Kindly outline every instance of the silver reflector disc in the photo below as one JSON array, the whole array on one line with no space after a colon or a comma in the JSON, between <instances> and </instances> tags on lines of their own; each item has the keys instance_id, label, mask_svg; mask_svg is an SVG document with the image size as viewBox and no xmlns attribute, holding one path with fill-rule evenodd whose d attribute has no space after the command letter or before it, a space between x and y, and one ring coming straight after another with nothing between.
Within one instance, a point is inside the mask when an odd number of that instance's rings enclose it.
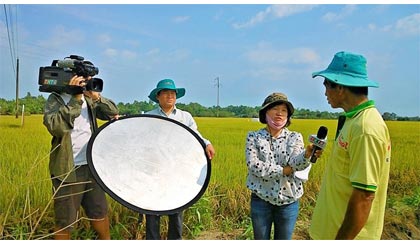
<instances>
[{"instance_id":1,"label":"silver reflector disc","mask_svg":"<svg viewBox=\"0 0 420 245\"><path fill-rule=\"evenodd\" d=\"M105 123L91 138L88 145L87 156L89 166L95 178L105 191L114 199L123 205L138 212L148 214L158 214L163 215L178 212L194 204L203 194L208 185L211 169L210 161L206 155L204 142L193 130L181 123L174 120L158 116L144 115L129 116Z\"/></svg>"}]
</instances>

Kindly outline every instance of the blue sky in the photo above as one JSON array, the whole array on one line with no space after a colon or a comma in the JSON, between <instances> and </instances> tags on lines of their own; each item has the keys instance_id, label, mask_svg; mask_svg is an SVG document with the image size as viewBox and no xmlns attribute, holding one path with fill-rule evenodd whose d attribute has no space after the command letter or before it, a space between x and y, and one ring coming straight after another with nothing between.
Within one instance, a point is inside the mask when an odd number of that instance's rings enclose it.
<instances>
[{"instance_id":1,"label":"blue sky","mask_svg":"<svg viewBox=\"0 0 420 245\"><path fill-rule=\"evenodd\" d=\"M285 92L296 108L340 112L342 109L331 109L325 97L321 78L311 79L311 72L326 69L336 51L348 51L362 54L367 58L369 78L378 82L381 87L369 89L369 97L374 100L381 112L394 112L401 116L420 116L420 5L372 4L350 5L314 5L222 4L200 5L180 4L137 5L121 4L103 5L99 4L81 5L17 4L0 6L0 98L15 99L15 79L12 58L18 56L20 61L20 80L19 97L24 97L28 91L33 95L46 94L38 92L38 79L39 67L51 65L52 60L78 54L93 62L99 69L99 77L104 80L103 95L119 102L148 101L147 96L160 79L172 78L178 86L186 88L186 95L177 101L181 103L197 102L205 106L217 105L216 77L220 79L220 106L236 105L259 106L267 95L273 92ZM9 34L6 23L6 13L9 27ZM10 52L9 35L13 52Z\"/></svg>"}]
</instances>

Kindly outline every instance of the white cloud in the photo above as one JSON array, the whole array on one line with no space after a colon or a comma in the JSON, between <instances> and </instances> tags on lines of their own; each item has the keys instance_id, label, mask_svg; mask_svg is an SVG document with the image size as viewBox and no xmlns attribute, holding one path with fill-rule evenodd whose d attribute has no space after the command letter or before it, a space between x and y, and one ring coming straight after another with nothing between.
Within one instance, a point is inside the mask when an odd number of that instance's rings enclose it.
<instances>
[{"instance_id":1,"label":"white cloud","mask_svg":"<svg viewBox=\"0 0 420 245\"><path fill-rule=\"evenodd\" d=\"M140 42L137 40L125 40L124 43L132 47L138 47L140 46Z\"/></svg>"},{"instance_id":2,"label":"white cloud","mask_svg":"<svg viewBox=\"0 0 420 245\"><path fill-rule=\"evenodd\" d=\"M275 18L281 18L289 16L303 12L309 11L313 9L317 5L272 5L272 12Z\"/></svg>"},{"instance_id":3,"label":"white cloud","mask_svg":"<svg viewBox=\"0 0 420 245\"><path fill-rule=\"evenodd\" d=\"M376 30L377 28L375 24L370 23L369 25L368 23L368 29L372 31Z\"/></svg>"},{"instance_id":4,"label":"white cloud","mask_svg":"<svg viewBox=\"0 0 420 245\"><path fill-rule=\"evenodd\" d=\"M109 57L119 57L125 59L134 59L137 57L137 53L129 50L120 50L112 48L107 48L106 50L105 48L104 54Z\"/></svg>"},{"instance_id":5,"label":"white cloud","mask_svg":"<svg viewBox=\"0 0 420 245\"><path fill-rule=\"evenodd\" d=\"M161 52L160 48L155 48L146 52L147 60L148 58L149 63L155 63L153 64L162 63L175 63L181 61L187 60L190 56L190 51L185 49L178 49L166 52Z\"/></svg>"},{"instance_id":6,"label":"white cloud","mask_svg":"<svg viewBox=\"0 0 420 245\"><path fill-rule=\"evenodd\" d=\"M188 21L190 18L190 16L177 16L173 18L172 21L176 23L182 23Z\"/></svg>"},{"instance_id":7,"label":"white cloud","mask_svg":"<svg viewBox=\"0 0 420 245\"><path fill-rule=\"evenodd\" d=\"M250 62L265 65L290 64L288 63L299 64L312 64L317 63L319 59L319 55L315 51L310 48L303 47L291 49L283 50L278 50L274 48L271 44L265 43L260 43L257 48L246 53L245 56Z\"/></svg>"},{"instance_id":8,"label":"white cloud","mask_svg":"<svg viewBox=\"0 0 420 245\"><path fill-rule=\"evenodd\" d=\"M148 65L152 64L156 65L154 64L160 63L161 59L160 57L161 51L159 48L153 48L151 49L145 53Z\"/></svg>"},{"instance_id":9,"label":"white cloud","mask_svg":"<svg viewBox=\"0 0 420 245\"><path fill-rule=\"evenodd\" d=\"M137 53L129 50L124 50L120 53L122 54L122 58L129 59L135 59L137 57Z\"/></svg>"},{"instance_id":10,"label":"white cloud","mask_svg":"<svg viewBox=\"0 0 420 245\"><path fill-rule=\"evenodd\" d=\"M383 31L387 32L392 31L393 27L393 25L388 25L384 26L380 29Z\"/></svg>"},{"instance_id":11,"label":"white cloud","mask_svg":"<svg viewBox=\"0 0 420 245\"><path fill-rule=\"evenodd\" d=\"M114 57L118 55L118 51L116 49L108 48L104 51L104 54L109 57Z\"/></svg>"},{"instance_id":12,"label":"white cloud","mask_svg":"<svg viewBox=\"0 0 420 245\"><path fill-rule=\"evenodd\" d=\"M234 23L233 26L236 30L237 29L252 27L260 23L265 21L267 19L277 19L287 17L296 14L312 10L316 5L286 5L280 4L282 5L272 5L268 7L263 11L258 12L256 15L249 20L243 23Z\"/></svg>"},{"instance_id":13,"label":"white cloud","mask_svg":"<svg viewBox=\"0 0 420 245\"><path fill-rule=\"evenodd\" d=\"M401 35L419 35L420 33L420 13L415 13L415 14L408 16L398 20L395 25L395 30L396 34Z\"/></svg>"},{"instance_id":14,"label":"white cloud","mask_svg":"<svg viewBox=\"0 0 420 245\"><path fill-rule=\"evenodd\" d=\"M156 55L160 53L160 49L156 48L150 50L145 54L148 56L152 56Z\"/></svg>"},{"instance_id":15,"label":"white cloud","mask_svg":"<svg viewBox=\"0 0 420 245\"><path fill-rule=\"evenodd\" d=\"M366 27L370 31L377 31L389 33L399 37L406 36L419 36L420 34L420 13L416 13L399 19L394 23L388 24L381 27L380 27L373 23L371 23Z\"/></svg>"},{"instance_id":16,"label":"white cloud","mask_svg":"<svg viewBox=\"0 0 420 245\"><path fill-rule=\"evenodd\" d=\"M254 69L249 72L252 77L257 78L266 78L270 80L276 80L281 77L286 77L286 73L287 75L290 71L284 68L278 67L267 67L259 69Z\"/></svg>"},{"instance_id":17,"label":"white cloud","mask_svg":"<svg viewBox=\"0 0 420 245\"><path fill-rule=\"evenodd\" d=\"M334 22L345 18L351 15L357 9L356 5L346 5L339 13L329 12L325 14L322 18L324 21L329 22Z\"/></svg>"},{"instance_id":18,"label":"white cloud","mask_svg":"<svg viewBox=\"0 0 420 245\"><path fill-rule=\"evenodd\" d=\"M219 21L222 17L223 15L223 11L219 10L213 17L213 18L215 21Z\"/></svg>"},{"instance_id":19,"label":"white cloud","mask_svg":"<svg viewBox=\"0 0 420 245\"><path fill-rule=\"evenodd\" d=\"M243 54L251 64L252 68L248 73L253 77L275 81L288 76L293 76L315 66L319 63L320 57L312 48L302 47L290 49L277 49L269 43L261 42L255 49Z\"/></svg>"},{"instance_id":20,"label":"white cloud","mask_svg":"<svg viewBox=\"0 0 420 245\"><path fill-rule=\"evenodd\" d=\"M112 40L111 36L108 34L101 34L99 35L98 35L97 39L99 43L104 44L110 43Z\"/></svg>"},{"instance_id":21,"label":"white cloud","mask_svg":"<svg viewBox=\"0 0 420 245\"><path fill-rule=\"evenodd\" d=\"M54 49L61 49L65 47L69 47L85 42L85 36L82 31L76 29L72 30L70 30L61 25L58 25L54 30L49 36L52 38L45 40L41 40L39 43L40 46L46 48L47 50Z\"/></svg>"},{"instance_id":22,"label":"white cloud","mask_svg":"<svg viewBox=\"0 0 420 245\"><path fill-rule=\"evenodd\" d=\"M178 49L171 52L170 52L166 55L165 56L167 62L174 62L186 60L190 55L190 51L185 49Z\"/></svg>"}]
</instances>

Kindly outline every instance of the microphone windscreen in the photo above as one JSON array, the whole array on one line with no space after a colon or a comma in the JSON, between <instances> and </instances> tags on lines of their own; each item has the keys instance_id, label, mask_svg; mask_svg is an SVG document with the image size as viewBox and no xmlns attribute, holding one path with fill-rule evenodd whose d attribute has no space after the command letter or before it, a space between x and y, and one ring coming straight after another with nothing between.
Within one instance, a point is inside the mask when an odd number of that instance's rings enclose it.
<instances>
[{"instance_id":1,"label":"microphone windscreen","mask_svg":"<svg viewBox=\"0 0 420 245\"><path fill-rule=\"evenodd\" d=\"M317 138L321 139L325 139L327 135L328 131L328 128L324 126L321 126L318 131L317 134Z\"/></svg>"},{"instance_id":2,"label":"microphone windscreen","mask_svg":"<svg viewBox=\"0 0 420 245\"><path fill-rule=\"evenodd\" d=\"M57 65L58 63L58 67L65 68L73 68L75 67L74 60L68 59L64 59L66 60L58 60Z\"/></svg>"}]
</instances>

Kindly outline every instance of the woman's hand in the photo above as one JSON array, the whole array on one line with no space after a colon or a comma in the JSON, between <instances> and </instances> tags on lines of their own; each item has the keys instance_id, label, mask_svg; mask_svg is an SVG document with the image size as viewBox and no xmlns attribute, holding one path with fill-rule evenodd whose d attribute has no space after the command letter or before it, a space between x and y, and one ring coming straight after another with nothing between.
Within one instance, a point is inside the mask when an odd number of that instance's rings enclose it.
<instances>
[{"instance_id":1,"label":"woman's hand","mask_svg":"<svg viewBox=\"0 0 420 245\"><path fill-rule=\"evenodd\" d=\"M292 174L293 172L293 170L291 166L287 166L283 167L283 175L288 176Z\"/></svg>"},{"instance_id":2,"label":"woman's hand","mask_svg":"<svg viewBox=\"0 0 420 245\"><path fill-rule=\"evenodd\" d=\"M311 158L311 156L312 152L315 147L315 145L314 144L310 144L306 147L305 158L307 159ZM315 151L314 155L316 158L320 158L322 156L323 150L324 149L319 149Z\"/></svg>"}]
</instances>

